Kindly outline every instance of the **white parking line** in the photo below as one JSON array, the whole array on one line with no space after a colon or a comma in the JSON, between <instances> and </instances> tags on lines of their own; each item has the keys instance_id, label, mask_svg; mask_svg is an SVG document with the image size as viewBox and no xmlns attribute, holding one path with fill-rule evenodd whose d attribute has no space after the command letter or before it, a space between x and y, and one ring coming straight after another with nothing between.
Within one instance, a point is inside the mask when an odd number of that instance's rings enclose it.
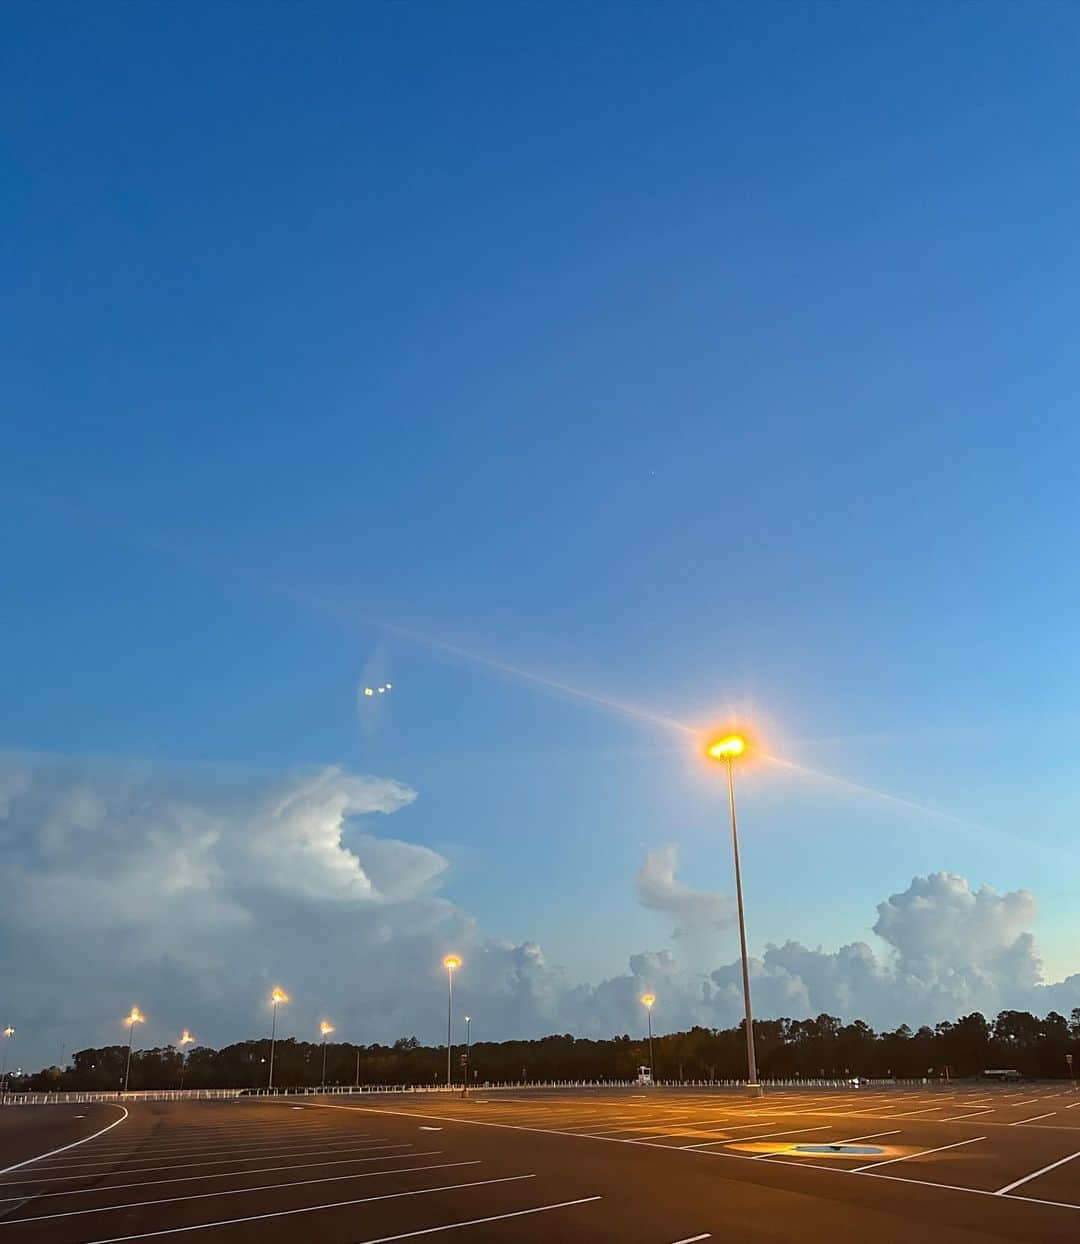
<instances>
[{"instance_id":1,"label":"white parking line","mask_svg":"<svg viewBox=\"0 0 1080 1244\"><path fill-rule=\"evenodd\" d=\"M46 1184L67 1183L73 1180L98 1180L106 1178L114 1172L95 1171L78 1174L60 1174L39 1180L18 1180L16 1185L0 1184L0 1188L7 1186L17 1186L21 1188L28 1184ZM219 1160L213 1163L187 1163L174 1166L168 1163L147 1167L137 1167L120 1170L117 1174L128 1175L138 1173L152 1173L163 1170L183 1168L197 1168L211 1164L222 1164L229 1161L243 1162L263 1159L259 1158L234 1158ZM410 1143L400 1143L365 1147L358 1149L346 1148L329 1152L343 1153L356 1152L365 1153L371 1150L401 1149L412 1148ZM303 1153L294 1155L286 1153L266 1156L277 1159L293 1156L313 1156ZM189 1178L211 1178L216 1176L200 1174ZM332 1163L314 1163L311 1165L329 1165ZM238 1171L230 1173L240 1174L245 1172Z\"/></svg>"},{"instance_id":2,"label":"white parking line","mask_svg":"<svg viewBox=\"0 0 1080 1244\"><path fill-rule=\"evenodd\" d=\"M823 1125L811 1128L795 1129L763 1134L757 1134L740 1138L721 1136L712 1141L691 1145L678 1146L679 1149L696 1149L705 1148L711 1145L733 1142L741 1143L782 1136L802 1134L824 1130L828 1130L829 1125Z\"/></svg>"},{"instance_id":3,"label":"white parking line","mask_svg":"<svg viewBox=\"0 0 1080 1244\"><path fill-rule=\"evenodd\" d=\"M687 1237L681 1240L673 1242L675 1244L697 1244L697 1242L713 1238L710 1233L704 1233L691 1237Z\"/></svg>"},{"instance_id":4,"label":"white parking line","mask_svg":"<svg viewBox=\"0 0 1080 1244\"><path fill-rule=\"evenodd\" d=\"M922 1151L855 1168L852 1173L859 1173L871 1170L881 1166L909 1160L915 1158L979 1142L986 1139L985 1137L977 1137Z\"/></svg>"},{"instance_id":5,"label":"white parking line","mask_svg":"<svg viewBox=\"0 0 1080 1244\"><path fill-rule=\"evenodd\" d=\"M1023 1120L1013 1122L1007 1125L1013 1127L1038 1121L1049 1117L1053 1117L1057 1112L1049 1112L1049 1113L1036 1116Z\"/></svg>"},{"instance_id":6,"label":"white parking line","mask_svg":"<svg viewBox=\"0 0 1080 1244\"><path fill-rule=\"evenodd\" d=\"M206 1157L208 1161L215 1159L215 1155L234 1155L239 1145L234 1144L226 1147L213 1147L202 1150L189 1150L173 1153L161 1152L155 1147L147 1148L140 1156L146 1159L161 1159L164 1164L170 1164L182 1158ZM133 1148L129 1145L118 1154L113 1154L100 1158L83 1158L47 1163L49 1171L62 1171L70 1168L112 1164L123 1159ZM323 1152L321 1144L295 1139L284 1141L243 1147L250 1153L255 1149L263 1152L252 1156L275 1157L274 1150L302 1144L308 1145L308 1152ZM336 1138L338 1149L343 1143L352 1144L352 1138L338 1131ZM365 1139L362 1143L369 1145L389 1139L384 1137Z\"/></svg>"},{"instance_id":7,"label":"white parking line","mask_svg":"<svg viewBox=\"0 0 1080 1244\"><path fill-rule=\"evenodd\" d=\"M357 1244L391 1244L391 1242L476 1225L555 1210L602 1200L599 1195L550 1205L536 1207L468 1221L452 1223L359 1242ZM93 1244L108 1244L108 1242L93 1242Z\"/></svg>"},{"instance_id":8,"label":"white parking line","mask_svg":"<svg viewBox=\"0 0 1080 1244\"><path fill-rule=\"evenodd\" d=\"M685 1152L682 1148L642 1140L634 1141L525 1125L429 1114L411 1110L395 1110L381 1107L322 1103L325 1108L398 1116L435 1118L471 1126L490 1127L614 1144L635 1144L671 1152ZM974 1195L994 1196L991 1191L875 1172L866 1172L864 1177L882 1179ZM692 1151L697 1155L736 1161L753 1161L760 1160L786 1166L798 1165L807 1170L806 1164L796 1164L773 1157L758 1158L726 1151L696 1149ZM1080 1211L1080 1203L1062 1202L1011 1194L1009 1199ZM863 1173L857 1170L826 1165L809 1168L820 1172L848 1176ZM355 1244L383 1244L383 1240L366 1240ZM93 1241L88 1244L115 1244L111 1241Z\"/></svg>"},{"instance_id":9,"label":"white parking line","mask_svg":"<svg viewBox=\"0 0 1080 1244\"><path fill-rule=\"evenodd\" d=\"M429 1170L445 1169L467 1165L481 1164L481 1160L469 1160L450 1163L329 1177L311 1180L294 1181L278 1184L189 1195L139 1202L117 1204L0 1221L0 1227L75 1216L82 1216L159 1205L167 1205L199 1199L215 1198L308 1186L330 1182L342 1182L350 1180Z\"/></svg>"},{"instance_id":10,"label":"white parking line","mask_svg":"<svg viewBox=\"0 0 1080 1244\"><path fill-rule=\"evenodd\" d=\"M440 1156L446 1151L418 1151L406 1155L400 1153L388 1154L384 1156L289 1165L241 1171L230 1171L209 1175L203 1174L158 1180L140 1181L124 1184L97 1185L91 1188L75 1190L66 1188L53 1192L34 1192L34 1199L39 1200L48 1197L68 1197L115 1192L123 1189L151 1187L180 1182L203 1182L209 1180L276 1172L328 1167L335 1165L350 1165L397 1160L404 1158L411 1160L421 1156ZM11 1201L26 1201L24 1193L17 1196L0 1198L0 1204Z\"/></svg>"},{"instance_id":11,"label":"white parking line","mask_svg":"<svg viewBox=\"0 0 1080 1244\"><path fill-rule=\"evenodd\" d=\"M0 1170L0 1176L40 1161L44 1159L82 1145L111 1130L128 1118L128 1112L126 1108L106 1102L121 1111L121 1117L92 1135L73 1142L69 1144L11 1165Z\"/></svg>"},{"instance_id":12,"label":"white parking line","mask_svg":"<svg viewBox=\"0 0 1080 1244\"><path fill-rule=\"evenodd\" d=\"M160 1139L154 1138L155 1149L159 1151L179 1151L190 1147L194 1144L202 1144L208 1147L218 1147L247 1142L268 1136L268 1126L263 1124L258 1127L238 1132L214 1133L208 1129L204 1132L193 1134L176 1134L166 1131ZM281 1128L270 1132L267 1143L292 1143L328 1140L341 1135L341 1128L312 1127L301 1129ZM98 1147L99 1152L118 1152L130 1147L131 1141L106 1144ZM350 1132L353 1139L376 1139L366 1132Z\"/></svg>"},{"instance_id":13,"label":"white parking line","mask_svg":"<svg viewBox=\"0 0 1080 1244\"><path fill-rule=\"evenodd\" d=\"M995 1112L991 1109L986 1109L971 1113L948 1117L936 1121L944 1122L960 1121L973 1118L978 1118L985 1114Z\"/></svg>"},{"instance_id":14,"label":"white parking line","mask_svg":"<svg viewBox=\"0 0 1080 1244\"><path fill-rule=\"evenodd\" d=\"M270 1213L239 1219L174 1228L91 1241L87 1244L122 1244L126 1241L200 1230L215 1227L343 1207L396 1197L420 1195L451 1189L437 1188L379 1197ZM600 1195L459 1222L361 1241L356 1244L390 1244L394 1241L532 1214L540 1213L602 1200ZM455 1189L480 1185L465 1184L450 1186ZM514 1176L507 1179L531 1178L535 1176ZM506 1182L508 1180L491 1180L482 1183Z\"/></svg>"},{"instance_id":15,"label":"white parking line","mask_svg":"<svg viewBox=\"0 0 1080 1244\"><path fill-rule=\"evenodd\" d=\"M996 1191L995 1195L1006 1195L1014 1189L1041 1175L1080 1157L1080 1150L1017 1180Z\"/></svg>"}]
</instances>

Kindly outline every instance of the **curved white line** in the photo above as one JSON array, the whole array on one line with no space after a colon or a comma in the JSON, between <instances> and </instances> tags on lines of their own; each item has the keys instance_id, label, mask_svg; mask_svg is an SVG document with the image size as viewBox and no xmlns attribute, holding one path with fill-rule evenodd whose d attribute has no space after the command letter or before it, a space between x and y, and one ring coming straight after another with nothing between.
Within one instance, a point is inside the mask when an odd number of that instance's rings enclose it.
<instances>
[{"instance_id":1,"label":"curved white line","mask_svg":"<svg viewBox=\"0 0 1080 1244\"><path fill-rule=\"evenodd\" d=\"M129 1113L126 1108L112 1103L105 1103L122 1111L121 1117L110 1124L91 1135L71 1143L4 1168L0 1169L0 1176L84 1144L106 1133L129 1117Z\"/></svg>"}]
</instances>

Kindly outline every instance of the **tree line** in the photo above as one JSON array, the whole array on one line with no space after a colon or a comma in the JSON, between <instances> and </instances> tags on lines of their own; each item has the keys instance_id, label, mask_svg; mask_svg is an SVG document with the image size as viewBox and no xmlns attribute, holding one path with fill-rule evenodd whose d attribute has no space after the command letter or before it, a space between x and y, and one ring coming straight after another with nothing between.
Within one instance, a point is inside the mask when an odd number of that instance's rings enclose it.
<instances>
[{"instance_id":1,"label":"tree line","mask_svg":"<svg viewBox=\"0 0 1080 1244\"><path fill-rule=\"evenodd\" d=\"M848 1023L828 1014L805 1020L785 1019L754 1021L759 1074L764 1078L865 1077L869 1078L978 1075L990 1068L1010 1068L1027 1077L1068 1077L1068 1053L1080 1067L1080 1007L1067 1019L1054 1011L1043 1017L1008 1009L991 1021L978 1012L936 1026L876 1032L861 1020ZM626 1034L606 1040L583 1039L567 1034L536 1039L473 1043L466 1067L463 1046L453 1048L454 1082L572 1079L630 1079L650 1060L648 1039ZM432 1084L446 1082L446 1046L422 1046L415 1037L404 1037L391 1044L326 1043L324 1081L322 1043L278 1039L274 1055L275 1086ZM238 1042L218 1050L198 1045L185 1054L170 1046L131 1051L130 1089L201 1088L258 1088L268 1084L269 1039ZM667 1080L739 1079L745 1075L744 1025L725 1029L695 1028L654 1038L655 1077ZM127 1050L125 1044L76 1051L67 1067L54 1066L13 1080L11 1087L35 1090L115 1090L122 1084Z\"/></svg>"}]
</instances>

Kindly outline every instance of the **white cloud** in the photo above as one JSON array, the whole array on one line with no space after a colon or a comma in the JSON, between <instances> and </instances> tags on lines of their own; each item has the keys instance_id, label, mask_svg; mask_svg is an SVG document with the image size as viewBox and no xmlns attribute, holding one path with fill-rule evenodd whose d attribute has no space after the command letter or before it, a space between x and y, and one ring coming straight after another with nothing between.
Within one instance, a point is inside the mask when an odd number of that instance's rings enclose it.
<instances>
[{"instance_id":1,"label":"white cloud","mask_svg":"<svg viewBox=\"0 0 1080 1244\"><path fill-rule=\"evenodd\" d=\"M449 862L430 848L377 834L374 818L399 812L417 797L402 783L330 769L282 778L227 779L32 757L0 757L0 845L5 861L0 908L0 971L10 984L3 1021L18 1026L22 1062L56 1058L62 1040L69 1049L121 1039L120 1017L136 1002L149 1016L147 1043L171 1041L185 1026L213 1045L266 1031L268 987L280 981L295 998L283 1019L284 1031L312 1036L322 1015L333 1018L343 1039L390 1040L407 1032L437 1042L444 1023L442 956L450 946L467 962L454 985L463 1007L482 1015L485 1037L534 1036L558 1030L596 1037L642 1030L641 993L655 991L657 1029L736 1024L743 1010L739 964L698 972L668 949L630 955L627 971L595 984L576 982L533 942L514 944L485 934L475 920L437 892ZM790 941L751 961L756 1015L801 1017L825 1010L879 1026L936 1021L973 1009L1069 1010L1080 1003L1080 975L1046 986L1029 927L1036 913L1032 895L976 889L952 873L919 878L878 907L879 950L859 941L832 952ZM672 845L648 854L636 881L640 902L669 916L678 953L731 921L731 899L691 889L677 878L677 850Z\"/></svg>"},{"instance_id":2,"label":"white cloud","mask_svg":"<svg viewBox=\"0 0 1080 1244\"><path fill-rule=\"evenodd\" d=\"M647 908L669 914L673 919L673 936L677 938L695 938L729 927L733 920L733 903L727 896L693 889L675 878L678 867L678 847L670 843L648 852L636 878L636 888L639 901Z\"/></svg>"}]
</instances>

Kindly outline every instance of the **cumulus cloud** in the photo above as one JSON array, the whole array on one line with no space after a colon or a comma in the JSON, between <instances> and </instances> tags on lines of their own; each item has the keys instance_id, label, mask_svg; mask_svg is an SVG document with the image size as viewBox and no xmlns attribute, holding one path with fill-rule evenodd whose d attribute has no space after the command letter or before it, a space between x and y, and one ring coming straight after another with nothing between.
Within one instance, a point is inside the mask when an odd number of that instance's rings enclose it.
<instances>
[{"instance_id":1,"label":"cumulus cloud","mask_svg":"<svg viewBox=\"0 0 1080 1244\"><path fill-rule=\"evenodd\" d=\"M733 919L733 904L731 899L721 894L693 889L676 878L678 867L678 849L675 843L669 843L648 852L636 878L636 889L639 902L647 908L669 914L673 921L673 936L677 938L694 938L731 926Z\"/></svg>"},{"instance_id":2,"label":"cumulus cloud","mask_svg":"<svg viewBox=\"0 0 1080 1244\"><path fill-rule=\"evenodd\" d=\"M497 1038L563 1031L594 1037L641 1030L641 992L656 992L659 1028L734 1025L743 1011L738 961L700 972L680 958L690 938L731 924L731 899L693 889L679 880L674 845L648 853L636 880L639 902L670 917L673 949L642 950L630 956L627 970L597 983L583 982L547 959L539 943L499 940L439 892L449 862L435 850L380 833L383 820L409 807L417 793L397 781L331 769L288 776L231 778L23 756L0 756L0 846L5 862L0 908L0 957L10 1021L19 1028L20 1062L54 1060L61 1050L123 1039L119 1018L136 1002L149 1017L144 1040L164 1044L188 1026L203 1042L219 1044L267 1031L269 987L280 981L295 998L283 1019L285 1031L312 1036L322 1015L330 1015L345 1038L388 1041L408 1032L436 1041L443 1023L441 957L448 945L460 950L469 965L456 982L463 1004L483 1013L485 1033ZM1080 975L1046 985L1029 927L1036 913L1032 895L973 888L959 875L940 873L919 879L878 906L878 949L859 941L832 951L795 942L769 946L750 962L757 1015L801 1017L827 1011L880 1026L934 1021L973 1009L1069 1010L1080 1003Z\"/></svg>"},{"instance_id":3,"label":"cumulus cloud","mask_svg":"<svg viewBox=\"0 0 1080 1244\"><path fill-rule=\"evenodd\" d=\"M770 1014L811 1015L825 1011L847 1017L863 1017L878 1026L934 1022L976 1009L991 1014L1006 1007L1041 1013L1080 1006L1080 974L1054 984L1044 984L1038 948L1028 927L1038 912L1033 894L1024 890L1001 894L986 886L975 889L960 875L942 872L914 878L908 887L879 904L874 931L886 945L881 953L864 942L852 943L832 952L794 942L768 946L762 957L752 962L752 988ZM712 973L714 982L730 990L736 964Z\"/></svg>"}]
</instances>

